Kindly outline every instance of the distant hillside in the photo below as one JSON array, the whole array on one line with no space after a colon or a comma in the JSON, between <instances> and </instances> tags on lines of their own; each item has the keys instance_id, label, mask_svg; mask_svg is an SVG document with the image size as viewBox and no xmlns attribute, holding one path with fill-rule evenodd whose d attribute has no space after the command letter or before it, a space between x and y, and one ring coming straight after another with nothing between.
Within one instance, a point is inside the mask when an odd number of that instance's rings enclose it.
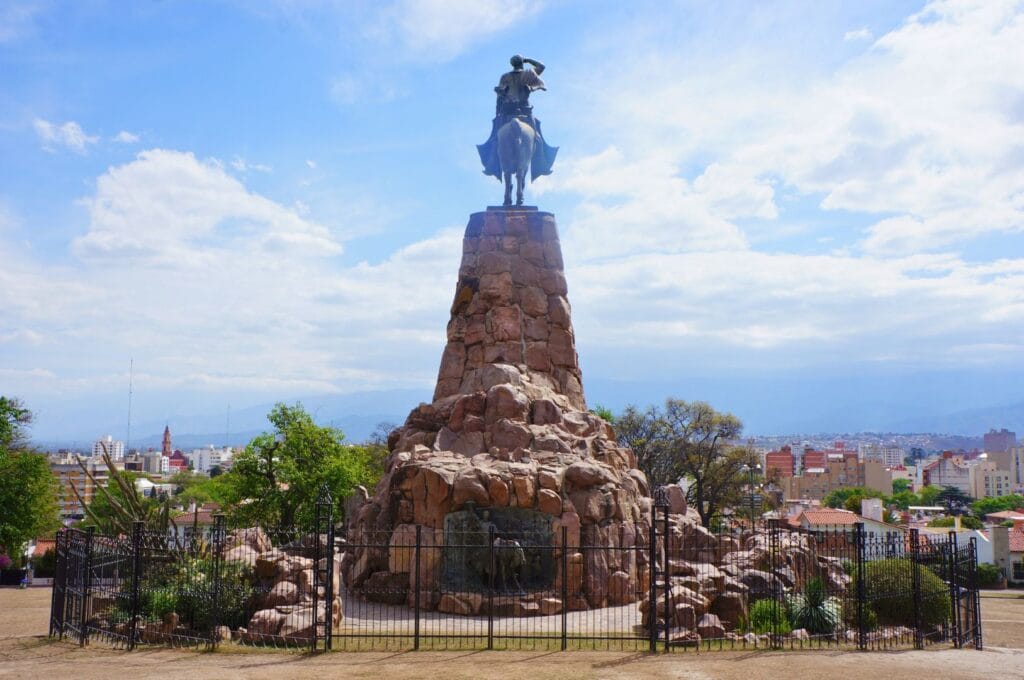
<instances>
[{"instance_id":1,"label":"distant hillside","mask_svg":"<svg viewBox=\"0 0 1024 680\"><path fill-rule=\"evenodd\" d=\"M1024 401L1009 405L969 409L938 416L921 416L895 421L890 429L900 432L931 432L979 436L991 429L1006 428L1024 436Z\"/></svg>"}]
</instances>

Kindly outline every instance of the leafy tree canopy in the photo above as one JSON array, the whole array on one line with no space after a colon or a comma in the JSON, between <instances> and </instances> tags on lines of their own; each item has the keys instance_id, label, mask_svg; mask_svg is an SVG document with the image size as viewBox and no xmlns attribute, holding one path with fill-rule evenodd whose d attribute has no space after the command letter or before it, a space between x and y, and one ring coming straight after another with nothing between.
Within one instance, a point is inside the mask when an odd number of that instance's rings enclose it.
<instances>
[{"instance_id":1,"label":"leafy tree canopy","mask_svg":"<svg viewBox=\"0 0 1024 680\"><path fill-rule=\"evenodd\" d=\"M382 457L378 447L345 445L342 431L332 427L318 426L300 404L290 406L279 402L267 416L274 430L255 437L236 458L232 470L215 479L227 487L226 499L235 504L229 511L237 522L275 524L285 527L311 523L314 515L316 501L322 486L327 485L336 503L335 512L340 516L342 501L358 485L374 486L382 471Z\"/></svg>"},{"instance_id":2,"label":"leafy tree canopy","mask_svg":"<svg viewBox=\"0 0 1024 680\"><path fill-rule=\"evenodd\" d=\"M57 484L45 456L27 449L27 426L32 422L32 414L16 399L0 396L0 551L17 560L28 541L38 536L55 530L60 525L57 501Z\"/></svg>"},{"instance_id":3,"label":"leafy tree canopy","mask_svg":"<svg viewBox=\"0 0 1024 680\"><path fill-rule=\"evenodd\" d=\"M1009 494L1004 496L984 498L978 500L973 503L971 507L972 511L977 517L981 518L990 513L1007 511L1019 509L1024 509L1024 495L1018 494Z\"/></svg>"},{"instance_id":4,"label":"leafy tree canopy","mask_svg":"<svg viewBox=\"0 0 1024 680\"><path fill-rule=\"evenodd\" d=\"M899 478L892 481L892 491L894 495L911 490L911 484L910 480L903 478Z\"/></svg>"},{"instance_id":5,"label":"leafy tree canopy","mask_svg":"<svg viewBox=\"0 0 1024 680\"><path fill-rule=\"evenodd\" d=\"M961 526L967 529L975 529L979 530L983 528L983 523L978 519L969 515L961 516ZM950 528L955 526L955 518L951 517L943 517L931 520L928 524L929 527Z\"/></svg>"},{"instance_id":6,"label":"leafy tree canopy","mask_svg":"<svg viewBox=\"0 0 1024 680\"><path fill-rule=\"evenodd\" d=\"M668 398L663 409L651 407L642 412L634 406L627 407L621 416L613 420L619 442L634 449L639 467L646 475L652 487L676 482L685 476L690 482L687 493L690 504L699 514L705 527L721 509L741 502L743 486L748 483L749 466L755 464L753 452L749 448L733 445L742 432L742 423L733 414L719 412L704 401L689 402Z\"/></svg>"}]
</instances>

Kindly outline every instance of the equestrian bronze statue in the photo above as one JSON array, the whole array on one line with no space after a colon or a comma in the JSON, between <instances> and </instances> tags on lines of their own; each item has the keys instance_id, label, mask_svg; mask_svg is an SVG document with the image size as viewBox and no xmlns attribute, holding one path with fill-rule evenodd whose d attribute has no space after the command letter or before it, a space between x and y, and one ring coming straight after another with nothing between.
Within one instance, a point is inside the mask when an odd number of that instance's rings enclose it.
<instances>
[{"instance_id":1,"label":"equestrian bronze statue","mask_svg":"<svg viewBox=\"0 0 1024 680\"><path fill-rule=\"evenodd\" d=\"M495 90L497 96L495 116L490 137L484 144L477 146L485 173L505 182L504 205L511 206L512 177L516 177L516 206L523 206L523 192L527 170L531 173L531 182L540 176L549 174L559 148L547 145L542 135L540 121L533 116L529 95L536 90L547 90L539 76L546 67L536 60L515 55L510 60L513 70L502 76ZM524 63L531 65L533 69L524 69Z\"/></svg>"}]
</instances>

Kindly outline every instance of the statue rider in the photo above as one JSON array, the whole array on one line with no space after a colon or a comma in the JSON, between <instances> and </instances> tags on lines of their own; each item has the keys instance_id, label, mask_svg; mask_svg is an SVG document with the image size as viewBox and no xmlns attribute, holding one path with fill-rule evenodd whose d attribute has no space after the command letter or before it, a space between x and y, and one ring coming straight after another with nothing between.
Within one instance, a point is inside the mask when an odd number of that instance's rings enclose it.
<instances>
[{"instance_id":1,"label":"statue rider","mask_svg":"<svg viewBox=\"0 0 1024 680\"><path fill-rule=\"evenodd\" d=\"M530 125L536 132L538 140L531 163L531 180L535 180L538 176L551 174L551 167L555 159L558 149L547 145L543 137L540 121L533 116L532 107L529 103L529 95L536 90L547 90L539 75L545 70L545 65L536 60L523 57L517 54L509 59L513 70L502 75L498 85L494 89L496 95L496 115L492 122L492 131L487 141L477 147L484 169L484 174L494 176L501 181L501 171L497 147L497 131L513 118L519 118ZM533 69L524 69L524 63L531 65Z\"/></svg>"}]
</instances>

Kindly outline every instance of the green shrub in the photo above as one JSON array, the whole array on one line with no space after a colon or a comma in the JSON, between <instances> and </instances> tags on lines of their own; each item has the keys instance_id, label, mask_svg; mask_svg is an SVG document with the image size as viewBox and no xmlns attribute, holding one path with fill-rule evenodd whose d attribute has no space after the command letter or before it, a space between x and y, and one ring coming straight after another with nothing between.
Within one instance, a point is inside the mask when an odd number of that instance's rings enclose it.
<instances>
[{"instance_id":1,"label":"green shrub","mask_svg":"<svg viewBox=\"0 0 1024 680\"><path fill-rule=\"evenodd\" d=\"M751 606L749 614L749 625L753 632L760 634L773 633L785 635L792 630L784 605L770 599L762 599L757 601Z\"/></svg>"},{"instance_id":2,"label":"green shrub","mask_svg":"<svg viewBox=\"0 0 1024 680\"><path fill-rule=\"evenodd\" d=\"M1003 578L1003 573L996 565L988 563L978 563L977 568L977 585L982 588L991 588L999 585Z\"/></svg>"},{"instance_id":3,"label":"green shrub","mask_svg":"<svg viewBox=\"0 0 1024 680\"><path fill-rule=\"evenodd\" d=\"M858 626L858 614L856 600L848 600L842 610L844 622L847 628L857 630ZM863 608L863 622L865 630L869 632L877 630L879 626L878 616L870 604L871 603L864 603Z\"/></svg>"},{"instance_id":4,"label":"green shrub","mask_svg":"<svg viewBox=\"0 0 1024 680\"><path fill-rule=\"evenodd\" d=\"M56 557L55 550L51 548L41 555L32 559L33 573L35 577L46 578L51 578L55 576L56 570Z\"/></svg>"},{"instance_id":5,"label":"green shrub","mask_svg":"<svg viewBox=\"0 0 1024 680\"><path fill-rule=\"evenodd\" d=\"M868 598L871 602L880 623L886 625L914 626L913 564L910 560L900 559L886 559L868 562L865 567L865 582ZM921 620L924 627L933 627L945 624L950 620L951 605L947 584L931 570L924 568L920 570L921 590Z\"/></svg>"},{"instance_id":6,"label":"green shrub","mask_svg":"<svg viewBox=\"0 0 1024 680\"><path fill-rule=\"evenodd\" d=\"M811 635L830 635L837 629L842 619L842 606L840 601L833 597L828 597L823 581L816 577L807 582L803 593L791 596L787 602L789 611L789 618L793 628L803 628Z\"/></svg>"}]
</instances>

